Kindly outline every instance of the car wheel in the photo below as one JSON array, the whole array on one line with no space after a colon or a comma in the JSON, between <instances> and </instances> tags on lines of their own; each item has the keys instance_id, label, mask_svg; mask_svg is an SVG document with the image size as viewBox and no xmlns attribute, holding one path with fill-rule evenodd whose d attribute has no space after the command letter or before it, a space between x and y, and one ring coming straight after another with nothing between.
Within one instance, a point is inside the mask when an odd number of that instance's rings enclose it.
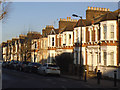
<instances>
[{"instance_id":1,"label":"car wheel","mask_svg":"<svg viewBox=\"0 0 120 90\"><path fill-rule=\"evenodd\" d=\"M30 74L31 73L31 69L29 69Z\"/></svg>"},{"instance_id":2,"label":"car wheel","mask_svg":"<svg viewBox=\"0 0 120 90\"><path fill-rule=\"evenodd\" d=\"M45 77L47 74L44 69L43 74Z\"/></svg>"},{"instance_id":3,"label":"car wheel","mask_svg":"<svg viewBox=\"0 0 120 90\"><path fill-rule=\"evenodd\" d=\"M22 68L20 66L19 70L22 71Z\"/></svg>"}]
</instances>

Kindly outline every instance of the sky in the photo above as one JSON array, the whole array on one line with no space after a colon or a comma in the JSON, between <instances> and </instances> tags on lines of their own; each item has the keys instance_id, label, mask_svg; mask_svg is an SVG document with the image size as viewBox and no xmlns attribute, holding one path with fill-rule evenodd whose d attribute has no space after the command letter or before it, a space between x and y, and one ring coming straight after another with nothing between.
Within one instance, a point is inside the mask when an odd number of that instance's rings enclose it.
<instances>
[{"instance_id":1,"label":"sky","mask_svg":"<svg viewBox=\"0 0 120 90\"><path fill-rule=\"evenodd\" d=\"M41 32L42 34L42 29L45 28L46 25L52 25L56 28L58 28L58 20L59 22L60 18L64 18L71 17L73 19L80 19L78 18L72 17L72 13L77 14L81 16L85 19L86 15L86 11L88 6L93 7L109 8L111 10L109 11L114 11L118 9L118 3L116 2L12 2L11 4L10 2L9 11L7 16L4 21L3 19L2 28L2 42L5 41L10 40L15 37L17 37L21 34L26 34L30 29L30 31L34 31ZM1 40L0 42L1 44Z\"/></svg>"}]
</instances>

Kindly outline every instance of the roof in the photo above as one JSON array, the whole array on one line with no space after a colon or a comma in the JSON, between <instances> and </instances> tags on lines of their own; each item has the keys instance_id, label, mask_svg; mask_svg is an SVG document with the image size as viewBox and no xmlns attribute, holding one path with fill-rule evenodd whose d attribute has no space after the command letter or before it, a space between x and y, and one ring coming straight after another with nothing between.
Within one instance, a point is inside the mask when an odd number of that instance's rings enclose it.
<instances>
[{"instance_id":1,"label":"roof","mask_svg":"<svg viewBox=\"0 0 120 90\"><path fill-rule=\"evenodd\" d=\"M94 19L94 24L100 23L101 21L112 20L117 20L118 18L118 12L110 12L106 13L106 14Z\"/></svg>"},{"instance_id":2,"label":"roof","mask_svg":"<svg viewBox=\"0 0 120 90\"><path fill-rule=\"evenodd\" d=\"M82 19L82 25L81 23L81 19L79 19L77 23L74 27L82 27L80 26L84 27L88 25L92 24L92 22L85 19Z\"/></svg>"},{"instance_id":3,"label":"roof","mask_svg":"<svg viewBox=\"0 0 120 90\"><path fill-rule=\"evenodd\" d=\"M58 34L59 34L59 29L54 29L55 33Z\"/></svg>"},{"instance_id":4,"label":"roof","mask_svg":"<svg viewBox=\"0 0 120 90\"><path fill-rule=\"evenodd\" d=\"M91 25L92 23L97 24L98 24L103 21L112 20L117 20L118 18L118 13L120 9L117 10L113 12L108 12L105 14L98 17L94 18L95 19L90 21L86 19L82 19L82 23L81 25L81 20L80 18L75 26L76 27L81 27L82 25L82 27Z\"/></svg>"},{"instance_id":5,"label":"roof","mask_svg":"<svg viewBox=\"0 0 120 90\"><path fill-rule=\"evenodd\" d=\"M54 29L52 29L48 35L55 35L56 33Z\"/></svg>"},{"instance_id":6,"label":"roof","mask_svg":"<svg viewBox=\"0 0 120 90\"><path fill-rule=\"evenodd\" d=\"M68 25L63 28L62 29L60 33L67 31L73 31L74 29L74 25Z\"/></svg>"}]
</instances>

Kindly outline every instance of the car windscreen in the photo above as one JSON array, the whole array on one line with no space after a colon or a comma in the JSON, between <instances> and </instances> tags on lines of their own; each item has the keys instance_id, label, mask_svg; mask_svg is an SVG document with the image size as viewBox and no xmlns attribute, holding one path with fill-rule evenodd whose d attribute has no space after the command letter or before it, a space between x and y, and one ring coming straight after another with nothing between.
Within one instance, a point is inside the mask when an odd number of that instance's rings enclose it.
<instances>
[{"instance_id":1,"label":"car windscreen","mask_svg":"<svg viewBox=\"0 0 120 90\"><path fill-rule=\"evenodd\" d=\"M41 64L37 63L32 63L32 65L37 66L41 66Z\"/></svg>"},{"instance_id":2,"label":"car windscreen","mask_svg":"<svg viewBox=\"0 0 120 90\"><path fill-rule=\"evenodd\" d=\"M57 67L59 66L55 65L49 64L48 67Z\"/></svg>"}]
</instances>

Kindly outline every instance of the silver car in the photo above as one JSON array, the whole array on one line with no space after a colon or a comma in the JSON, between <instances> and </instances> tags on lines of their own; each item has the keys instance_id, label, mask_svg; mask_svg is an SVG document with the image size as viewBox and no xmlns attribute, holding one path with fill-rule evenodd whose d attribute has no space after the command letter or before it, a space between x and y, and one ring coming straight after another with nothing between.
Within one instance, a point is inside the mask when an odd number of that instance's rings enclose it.
<instances>
[{"instance_id":1,"label":"silver car","mask_svg":"<svg viewBox=\"0 0 120 90\"><path fill-rule=\"evenodd\" d=\"M55 74L60 75L60 67L54 64L48 63L46 64L45 64L38 68L38 73L45 75L50 74Z\"/></svg>"}]
</instances>

